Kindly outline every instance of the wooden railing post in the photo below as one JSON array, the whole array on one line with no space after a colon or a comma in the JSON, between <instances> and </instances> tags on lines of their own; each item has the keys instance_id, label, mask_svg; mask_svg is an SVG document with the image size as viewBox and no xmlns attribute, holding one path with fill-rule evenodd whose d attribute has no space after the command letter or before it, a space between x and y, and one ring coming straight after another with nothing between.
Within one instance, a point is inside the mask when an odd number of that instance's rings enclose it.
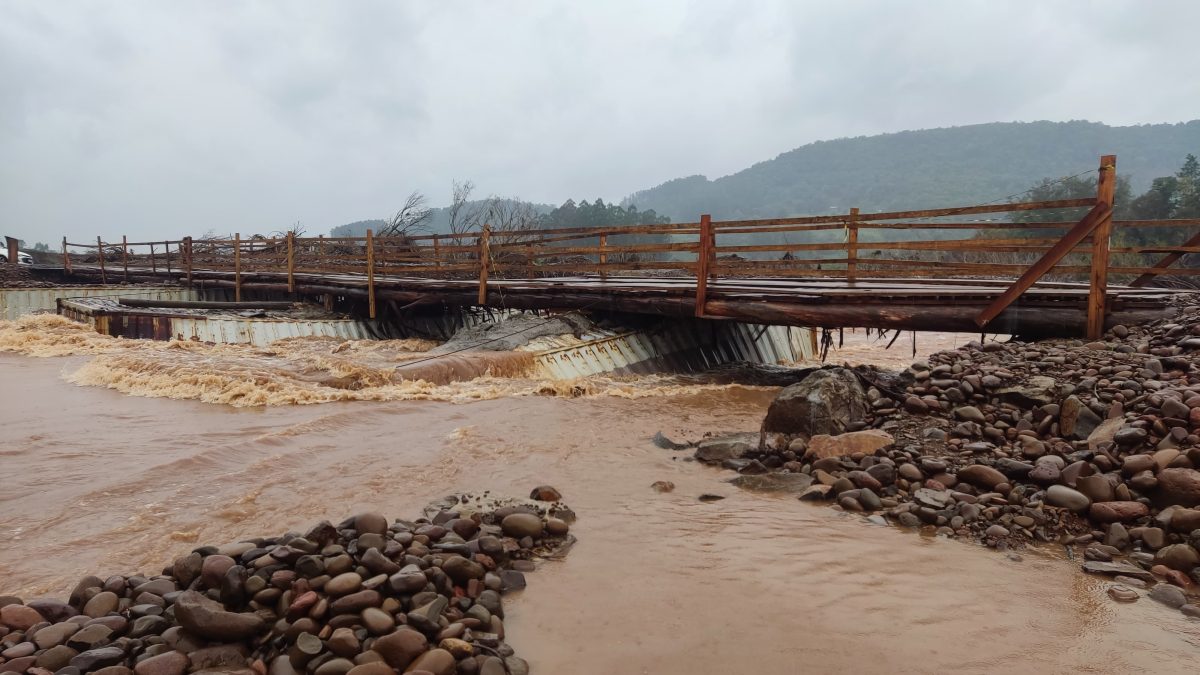
<instances>
[{"instance_id":1,"label":"wooden railing post","mask_svg":"<svg viewBox=\"0 0 1200 675\"><path fill-rule=\"evenodd\" d=\"M858 222L859 208L853 207L849 212L847 223L847 280L852 283L856 280L858 253Z\"/></svg>"},{"instance_id":2,"label":"wooden railing post","mask_svg":"<svg viewBox=\"0 0 1200 675\"><path fill-rule=\"evenodd\" d=\"M68 251L68 245L67 238L64 236L62 240L62 250L64 270L67 274L71 274L71 264Z\"/></svg>"},{"instance_id":3,"label":"wooden railing post","mask_svg":"<svg viewBox=\"0 0 1200 675\"><path fill-rule=\"evenodd\" d=\"M436 270L440 270L441 266L440 243L440 235L434 235L432 241L434 260L434 266Z\"/></svg>"},{"instance_id":4,"label":"wooden railing post","mask_svg":"<svg viewBox=\"0 0 1200 675\"><path fill-rule=\"evenodd\" d=\"M128 261L128 248L127 235L122 235L122 255L123 273L125 281L129 282Z\"/></svg>"},{"instance_id":5,"label":"wooden railing post","mask_svg":"<svg viewBox=\"0 0 1200 675\"><path fill-rule=\"evenodd\" d=\"M155 253L155 245L152 241L149 245L150 247L150 259L152 267L152 273L157 275L157 269Z\"/></svg>"},{"instance_id":6,"label":"wooden railing post","mask_svg":"<svg viewBox=\"0 0 1200 675\"><path fill-rule=\"evenodd\" d=\"M102 280L102 284L106 285L107 283L103 246L102 241L100 236L97 236L98 261L101 273Z\"/></svg>"},{"instance_id":7,"label":"wooden railing post","mask_svg":"<svg viewBox=\"0 0 1200 675\"><path fill-rule=\"evenodd\" d=\"M703 214L700 219L699 246L697 254L696 279L696 298L694 314L697 318L705 316L705 308L707 296L707 285L710 272L710 267L714 252L715 237L713 233L710 214Z\"/></svg>"},{"instance_id":8,"label":"wooden railing post","mask_svg":"<svg viewBox=\"0 0 1200 675\"><path fill-rule=\"evenodd\" d=\"M1110 243L1112 224L1112 210L1115 192L1116 172L1116 155L1106 155L1101 157L1097 185L1097 203L1107 205L1108 210L1095 229L1092 235L1093 239L1086 337L1096 341L1102 337L1107 313L1107 281L1110 253Z\"/></svg>"},{"instance_id":9,"label":"wooden railing post","mask_svg":"<svg viewBox=\"0 0 1200 675\"><path fill-rule=\"evenodd\" d=\"M602 281L607 281L607 271L606 267L607 261L607 232L602 232L599 236L599 250L598 261L600 265L600 276Z\"/></svg>"},{"instance_id":10,"label":"wooden railing post","mask_svg":"<svg viewBox=\"0 0 1200 675\"><path fill-rule=\"evenodd\" d=\"M184 240L185 250L184 254L185 258L187 283L190 285L192 283L193 261L193 255L194 251L193 246L193 241L191 236L187 236Z\"/></svg>"},{"instance_id":11,"label":"wooden railing post","mask_svg":"<svg viewBox=\"0 0 1200 675\"><path fill-rule=\"evenodd\" d=\"M490 224L484 224L479 239L479 282L477 304L481 305L486 305L487 299L488 265L490 257Z\"/></svg>"},{"instance_id":12,"label":"wooden railing post","mask_svg":"<svg viewBox=\"0 0 1200 675\"><path fill-rule=\"evenodd\" d=\"M235 233L234 242L234 255L235 277L235 302L241 302L241 246L240 233Z\"/></svg>"},{"instance_id":13,"label":"wooden railing post","mask_svg":"<svg viewBox=\"0 0 1200 675\"><path fill-rule=\"evenodd\" d=\"M295 232L288 232L287 237L287 267L288 287L289 293L295 294Z\"/></svg>"},{"instance_id":14,"label":"wooden railing post","mask_svg":"<svg viewBox=\"0 0 1200 675\"><path fill-rule=\"evenodd\" d=\"M369 308L369 316L372 320L376 318L376 305L374 281L374 269L375 265L374 256L374 239L372 229L367 229L366 234L366 258Z\"/></svg>"},{"instance_id":15,"label":"wooden railing post","mask_svg":"<svg viewBox=\"0 0 1200 675\"><path fill-rule=\"evenodd\" d=\"M170 253L170 240L164 242L164 246L166 262L167 271L168 275L172 274L171 260Z\"/></svg>"},{"instance_id":16,"label":"wooden railing post","mask_svg":"<svg viewBox=\"0 0 1200 675\"><path fill-rule=\"evenodd\" d=\"M19 265L19 240L13 237L6 236L5 240L7 251L8 264L15 267L15 266Z\"/></svg>"}]
</instances>

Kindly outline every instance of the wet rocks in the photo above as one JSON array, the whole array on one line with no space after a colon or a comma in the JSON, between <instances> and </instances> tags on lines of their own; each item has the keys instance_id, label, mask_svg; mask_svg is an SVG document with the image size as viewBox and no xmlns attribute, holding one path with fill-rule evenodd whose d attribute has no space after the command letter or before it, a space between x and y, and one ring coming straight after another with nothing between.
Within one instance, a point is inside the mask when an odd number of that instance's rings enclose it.
<instances>
[{"instance_id":1,"label":"wet rocks","mask_svg":"<svg viewBox=\"0 0 1200 675\"><path fill-rule=\"evenodd\" d=\"M564 554L575 540L568 534L574 514L556 499L542 485L529 501L458 495L434 504L417 521L390 521L377 513L360 514L339 524L322 523L304 533L292 532L233 545L200 547L166 567L161 574L84 578L66 602L38 600L26 605L15 598L0 598L0 670L35 675L184 675L188 673L240 675L394 675L398 671L447 675L528 672L527 666L504 641L502 591L523 588L535 557Z\"/></svg>"},{"instance_id":2,"label":"wet rocks","mask_svg":"<svg viewBox=\"0 0 1200 675\"><path fill-rule=\"evenodd\" d=\"M1168 468L1158 471L1156 501L1162 506L1178 505L1190 507L1200 505L1200 471L1189 468Z\"/></svg>"},{"instance_id":3,"label":"wet rocks","mask_svg":"<svg viewBox=\"0 0 1200 675\"><path fill-rule=\"evenodd\" d=\"M853 371L843 368L830 368L816 371L797 383L784 388L771 403L761 429L764 439L770 434L779 434L788 437L799 435L811 436L820 434L835 435L849 430L851 424L865 419L870 406L865 390Z\"/></svg>"},{"instance_id":4,"label":"wet rocks","mask_svg":"<svg viewBox=\"0 0 1200 675\"><path fill-rule=\"evenodd\" d=\"M727 460L741 458L758 446L759 438L757 434L735 434L733 435L707 439L701 441L694 455L697 461L712 464L719 464Z\"/></svg>"},{"instance_id":5,"label":"wet rocks","mask_svg":"<svg viewBox=\"0 0 1200 675\"><path fill-rule=\"evenodd\" d=\"M887 433L876 429L843 433L836 436L822 434L811 437L808 442L805 457L811 459L819 459L848 456L858 453L865 454L872 454L895 443L893 437Z\"/></svg>"},{"instance_id":6,"label":"wet rocks","mask_svg":"<svg viewBox=\"0 0 1200 675\"><path fill-rule=\"evenodd\" d=\"M958 479L980 488L993 489L997 486L1007 482L1007 477L999 471L991 467L980 464L971 464L960 469L957 475Z\"/></svg>"},{"instance_id":7,"label":"wet rocks","mask_svg":"<svg viewBox=\"0 0 1200 675\"><path fill-rule=\"evenodd\" d=\"M1077 512L1084 512L1092 505L1090 500L1087 496L1076 490L1070 488L1064 485L1052 485L1046 491L1046 503L1052 506L1055 506Z\"/></svg>"}]
</instances>

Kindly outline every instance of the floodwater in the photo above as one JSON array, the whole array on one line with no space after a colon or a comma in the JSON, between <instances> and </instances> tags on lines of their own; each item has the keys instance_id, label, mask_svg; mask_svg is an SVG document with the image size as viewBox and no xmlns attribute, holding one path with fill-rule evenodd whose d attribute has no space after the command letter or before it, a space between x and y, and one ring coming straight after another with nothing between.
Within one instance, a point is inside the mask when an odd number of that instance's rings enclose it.
<instances>
[{"instance_id":1,"label":"floodwater","mask_svg":"<svg viewBox=\"0 0 1200 675\"><path fill-rule=\"evenodd\" d=\"M82 574L153 572L196 545L278 533L369 509L411 518L430 500L452 492L485 490L522 496L538 483L555 485L580 518L572 529L580 541L563 561L545 562L506 606L508 639L537 673L968 673L1184 673L1200 668L1200 625L1145 598L1129 606L1107 599L1104 582L1055 557L1026 551L1020 562L972 544L923 537L791 498L741 492L721 482L730 474L703 467L648 442L658 430L677 440L757 427L774 390L739 386L682 386L662 380L560 384L520 382L507 388L497 377L425 387L422 396L263 406L217 404L187 387L218 391L227 362L248 388L320 390L293 361L270 355L142 345L58 350L73 355L43 358L0 352L0 542L0 593L64 595ZM110 389L77 376L99 362L138 387ZM188 382L177 386L130 372L157 366ZM661 495L649 487L656 480L674 481L677 490ZM700 503L701 493L721 493L723 501ZM205 370L218 380L205 385L195 378Z\"/></svg>"}]
</instances>

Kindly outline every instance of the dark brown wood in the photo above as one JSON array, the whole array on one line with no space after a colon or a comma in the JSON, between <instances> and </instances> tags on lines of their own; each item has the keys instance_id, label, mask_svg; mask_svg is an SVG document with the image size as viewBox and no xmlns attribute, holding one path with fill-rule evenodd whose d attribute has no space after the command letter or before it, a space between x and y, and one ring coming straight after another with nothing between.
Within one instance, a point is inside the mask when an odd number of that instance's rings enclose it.
<instances>
[{"instance_id":1,"label":"dark brown wood","mask_svg":"<svg viewBox=\"0 0 1200 675\"><path fill-rule=\"evenodd\" d=\"M713 232L711 217L708 213L700 216L699 244L695 266L696 286L696 295L694 313L695 317L703 317L707 298L707 288L715 245L715 236Z\"/></svg>"},{"instance_id":2,"label":"dark brown wood","mask_svg":"<svg viewBox=\"0 0 1200 675\"><path fill-rule=\"evenodd\" d=\"M1181 251L1177 251L1169 254L1164 257L1151 267L1152 270L1165 270L1173 265L1183 257L1186 253ZM1158 273L1152 272L1147 272L1130 283L1129 285L1133 287L1140 287L1144 286L1149 282L1157 278ZM1200 232L1197 232L1182 245L1179 249L1186 249L1194 247L1200 247Z\"/></svg>"},{"instance_id":3,"label":"dark brown wood","mask_svg":"<svg viewBox=\"0 0 1200 675\"><path fill-rule=\"evenodd\" d=\"M376 300L374 270L375 270L374 251L374 242L372 229L366 230L366 269L368 293L369 314L369 318L376 319Z\"/></svg>"},{"instance_id":4,"label":"dark brown wood","mask_svg":"<svg viewBox=\"0 0 1200 675\"><path fill-rule=\"evenodd\" d=\"M107 279L105 271L105 262L103 244L100 236L97 236L97 245L98 261L101 274L102 284L107 285Z\"/></svg>"},{"instance_id":5,"label":"dark brown wood","mask_svg":"<svg viewBox=\"0 0 1200 675\"><path fill-rule=\"evenodd\" d=\"M485 305L487 301L487 294L488 272L491 256L489 247L490 229L489 225L485 224L482 229L478 242L479 248L478 254L479 260L479 275L477 301L478 305Z\"/></svg>"},{"instance_id":6,"label":"dark brown wood","mask_svg":"<svg viewBox=\"0 0 1200 675\"><path fill-rule=\"evenodd\" d=\"M239 302L161 300L140 298L118 298L118 305L140 308L212 309L227 309L231 310L248 309L270 309L285 310L293 307L294 303L283 301L261 301Z\"/></svg>"},{"instance_id":7,"label":"dark brown wood","mask_svg":"<svg viewBox=\"0 0 1200 675\"><path fill-rule=\"evenodd\" d=\"M193 255L194 251L193 246L193 238L190 236L184 238L185 248L185 252L186 276L187 282L190 286L192 282L193 270Z\"/></svg>"},{"instance_id":8,"label":"dark brown wood","mask_svg":"<svg viewBox=\"0 0 1200 675\"><path fill-rule=\"evenodd\" d=\"M289 293L295 293L295 236L294 232L289 231L287 235L287 268Z\"/></svg>"},{"instance_id":9,"label":"dark brown wood","mask_svg":"<svg viewBox=\"0 0 1200 675\"><path fill-rule=\"evenodd\" d=\"M993 319L999 315L1060 261L1086 237L1093 232L1101 220L1111 214L1111 208L1106 204L1097 204L1056 244L1031 266L1007 289L976 317L977 328L983 328Z\"/></svg>"},{"instance_id":10,"label":"dark brown wood","mask_svg":"<svg viewBox=\"0 0 1200 675\"><path fill-rule=\"evenodd\" d=\"M241 302L242 289L241 278L242 278L241 257L241 248L240 233L235 233L234 240L234 253L235 287L235 301Z\"/></svg>"},{"instance_id":11,"label":"dark brown wood","mask_svg":"<svg viewBox=\"0 0 1200 675\"><path fill-rule=\"evenodd\" d=\"M124 234L122 237L122 258L124 281L129 282L128 255L128 245L127 238Z\"/></svg>"},{"instance_id":12,"label":"dark brown wood","mask_svg":"<svg viewBox=\"0 0 1200 675\"><path fill-rule=\"evenodd\" d=\"M71 262L69 256L67 239L64 235L62 242L62 248L63 264L64 270L68 275L72 273Z\"/></svg>"},{"instance_id":13,"label":"dark brown wood","mask_svg":"<svg viewBox=\"0 0 1200 675\"><path fill-rule=\"evenodd\" d=\"M157 268L155 256L155 247L154 243L149 243L150 251L150 259L152 271L153 273L157 273Z\"/></svg>"},{"instance_id":14,"label":"dark brown wood","mask_svg":"<svg viewBox=\"0 0 1200 675\"><path fill-rule=\"evenodd\" d=\"M847 237L847 241L846 245L847 251L847 279L852 283L855 279L857 271L858 247L858 222L859 210L856 206L850 209L846 225Z\"/></svg>"},{"instance_id":15,"label":"dark brown wood","mask_svg":"<svg viewBox=\"0 0 1200 675\"><path fill-rule=\"evenodd\" d=\"M19 265L19 240L10 236L6 236L5 240L7 251L7 255L8 265L15 266Z\"/></svg>"},{"instance_id":16,"label":"dark brown wood","mask_svg":"<svg viewBox=\"0 0 1200 675\"><path fill-rule=\"evenodd\" d=\"M1109 251L1112 225L1112 206L1114 198L1116 175L1116 155L1106 155L1101 157L1100 162L1096 201L1098 205L1104 204L1110 207L1096 225L1092 238L1092 254L1086 337L1093 340L1101 339L1104 330L1104 316L1107 311L1107 281L1110 255Z\"/></svg>"}]
</instances>

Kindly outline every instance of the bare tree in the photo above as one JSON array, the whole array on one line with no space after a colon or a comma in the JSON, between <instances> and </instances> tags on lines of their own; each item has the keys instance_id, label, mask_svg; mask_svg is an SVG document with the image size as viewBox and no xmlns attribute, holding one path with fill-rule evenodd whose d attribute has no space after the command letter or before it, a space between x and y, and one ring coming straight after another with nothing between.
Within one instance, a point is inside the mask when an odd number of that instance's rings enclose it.
<instances>
[{"instance_id":1,"label":"bare tree","mask_svg":"<svg viewBox=\"0 0 1200 675\"><path fill-rule=\"evenodd\" d=\"M410 234L423 228L432 216L432 210L426 206L426 197L418 191L413 191L408 196L402 208L393 215L380 230L379 236L400 236Z\"/></svg>"},{"instance_id":2,"label":"bare tree","mask_svg":"<svg viewBox=\"0 0 1200 675\"><path fill-rule=\"evenodd\" d=\"M470 204L470 198L475 186L470 180L459 183L456 179L452 184L452 200L448 209L450 233L455 235L463 233L479 226L479 218L481 210L478 206Z\"/></svg>"}]
</instances>

